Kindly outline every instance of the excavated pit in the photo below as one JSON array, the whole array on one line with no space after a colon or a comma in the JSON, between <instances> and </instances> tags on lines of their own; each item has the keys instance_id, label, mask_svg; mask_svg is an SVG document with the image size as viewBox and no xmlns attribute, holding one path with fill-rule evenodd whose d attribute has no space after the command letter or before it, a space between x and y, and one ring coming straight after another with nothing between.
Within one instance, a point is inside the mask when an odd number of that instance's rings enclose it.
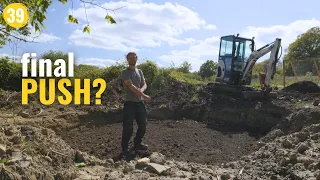
<instances>
[{"instance_id":1,"label":"excavated pit","mask_svg":"<svg viewBox=\"0 0 320 180\"><path fill-rule=\"evenodd\" d=\"M319 93L315 92L304 93L298 88L305 85L301 83L279 91L277 98L260 101L249 101L232 94L215 94L207 87L193 87L183 84L177 84L167 90L153 96L153 102L148 104L149 120L145 141L150 147L150 152L159 152L165 155L167 163L174 169L166 175L168 180L178 177L198 179L212 179L221 177L237 176L243 172L240 179L298 179L311 179L315 177L320 178L319 164L320 116ZM124 172L128 172L129 163L121 162L114 162L108 158L116 159L120 152L122 103L118 98L109 99L108 105L100 106L58 106L44 107L34 102L26 107L21 105L20 101L21 97L19 93L17 95L1 96L5 101L1 105L3 113L0 117L2 124L0 135L0 142L7 145L7 150L2 146L2 153L9 153L20 149L33 159L30 167L22 169L12 162L5 164L8 169L21 175L20 179L49 179L73 179L70 177L83 177L83 179L91 179L99 175L103 176L118 175L112 179L120 179ZM140 174L131 168L125 179L132 179ZM78 168L73 164L78 160L84 161L88 166L84 168ZM13 115L9 112L17 112L20 108L28 113ZM21 134L27 138L23 142L17 142ZM144 172L145 177L154 177L155 174ZM44 111L38 117L40 108ZM100 160L85 153L97 156ZM219 166L208 166L204 164L217 165ZM170 160L190 162L174 162ZM199 163L197 166L191 162ZM46 128L52 128L56 133L51 130Z\"/></svg>"},{"instance_id":2,"label":"excavated pit","mask_svg":"<svg viewBox=\"0 0 320 180\"><path fill-rule=\"evenodd\" d=\"M148 126L145 141L150 147L150 152L159 152L170 158L183 161L210 164L234 161L259 149L261 140L272 140L278 132L277 129L281 129L281 132L285 133L297 131L302 128L305 124L304 120L309 118L308 122L316 121L320 113L311 111L295 109L295 101L300 102L302 98L304 103L311 104L317 94L306 95L302 93L290 92L286 89L279 92L278 96L274 99L256 100L246 100L236 94L214 93L209 86L198 87L181 83L177 83L154 95L152 103L147 105L148 115ZM114 111L92 110L86 115L79 116L80 125L75 128L58 132L63 138L72 147L104 159L111 158L116 160L121 151L120 145L122 130L121 120L122 116L121 104ZM137 127L135 123L134 134ZM114 105L114 99L110 104ZM311 121L309 117L314 118Z\"/></svg>"},{"instance_id":3,"label":"excavated pit","mask_svg":"<svg viewBox=\"0 0 320 180\"><path fill-rule=\"evenodd\" d=\"M216 164L226 162L234 161L259 149L259 140L265 135L287 115L287 112L280 108L272 106L267 102L258 102L255 107L250 109L245 106L241 107L226 108L221 104L220 108L215 108L214 105L205 107L197 106L185 106L178 111L171 112L170 109L149 107L149 118L145 141L149 146L150 152L159 152L170 158L181 161L209 164ZM120 143L122 131L121 116L121 108L113 112L93 112L79 117L81 124L79 127L58 133L72 147L104 159L112 158L116 160L121 151ZM135 123L134 134L137 127Z\"/></svg>"}]
</instances>

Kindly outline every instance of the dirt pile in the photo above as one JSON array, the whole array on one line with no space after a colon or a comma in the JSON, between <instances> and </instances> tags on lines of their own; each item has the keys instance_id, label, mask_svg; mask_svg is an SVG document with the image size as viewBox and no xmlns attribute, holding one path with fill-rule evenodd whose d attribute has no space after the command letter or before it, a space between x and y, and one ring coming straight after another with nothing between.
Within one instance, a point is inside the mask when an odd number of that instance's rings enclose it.
<instances>
[{"instance_id":1,"label":"dirt pile","mask_svg":"<svg viewBox=\"0 0 320 180\"><path fill-rule=\"evenodd\" d=\"M311 81L302 81L295 83L288 86L282 89L284 91L296 91L302 93L316 93L320 92L320 87L318 85Z\"/></svg>"},{"instance_id":2,"label":"dirt pile","mask_svg":"<svg viewBox=\"0 0 320 180\"><path fill-rule=\"evenodd\" d=\"M27 125L22 125L2 124L0 135L0 154L2 165L1 171L12 179L76 179L74 178L85 179L95 177L100 173L102 177L105 171L102 166L108 167L111 164L106 161L100 160L92 156L90 156L85 153L73 149L60 138L52 130L45 128L38 128ZM76 166L79 162L84 162L88 167L81 169ZM90 166L96 166L95 168L91 168ZM98 173L94 171L101 171Z\"/></svg>"},{"instance_id":3,"label":"dirt pile","mask_svg":"<svg viewBox=\"0 0 320 180\"><path fill-rule=\"evenodd\" d=\"M320 131L320 124L314 124L310 126L307 126L300 131L289 135L277 137L274 141L266 144L257 151L248 156L242 157L243 161L236 162L243 167L242 176L243 179L253 179L257 177L261 179L305 179L316 180L320 179Z\"/></svg>"}]
</instances>

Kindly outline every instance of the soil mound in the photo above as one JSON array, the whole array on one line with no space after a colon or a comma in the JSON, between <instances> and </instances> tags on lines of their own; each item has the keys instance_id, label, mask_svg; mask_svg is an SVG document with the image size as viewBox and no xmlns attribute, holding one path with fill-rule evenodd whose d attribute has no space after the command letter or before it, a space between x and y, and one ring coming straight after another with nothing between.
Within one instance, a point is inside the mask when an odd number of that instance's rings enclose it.
<instances>
[{"instance_id":1,"label":"soil mound","mask_svg":"<svg viewBox=\"0 0 320 180\"><path fill-rule=\"evenodd\" d=\"M303 93L315 93L320 92L320 87L318 85L311 81L300 81L302 82L298 82L290 85L282 89L285 91L297 91Z\"/></svg>"}]
</instances>

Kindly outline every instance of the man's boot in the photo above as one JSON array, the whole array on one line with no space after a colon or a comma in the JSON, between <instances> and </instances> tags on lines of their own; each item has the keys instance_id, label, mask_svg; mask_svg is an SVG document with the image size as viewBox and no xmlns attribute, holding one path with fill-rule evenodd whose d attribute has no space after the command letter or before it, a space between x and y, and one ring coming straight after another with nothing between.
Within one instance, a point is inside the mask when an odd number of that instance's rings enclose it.
<instances>
[{"instance_id":1,"label":"man's boot","mask_svg":"<svg viewBox=\"0 0 320 180\"><path fill-rule=\"evenodd\" d=\"M142 151L148 150L148 146L145 144L143 144L141 140L136 140L136 137L134 140L134 150L144 150Z\"/></svg>"}]
</instances>

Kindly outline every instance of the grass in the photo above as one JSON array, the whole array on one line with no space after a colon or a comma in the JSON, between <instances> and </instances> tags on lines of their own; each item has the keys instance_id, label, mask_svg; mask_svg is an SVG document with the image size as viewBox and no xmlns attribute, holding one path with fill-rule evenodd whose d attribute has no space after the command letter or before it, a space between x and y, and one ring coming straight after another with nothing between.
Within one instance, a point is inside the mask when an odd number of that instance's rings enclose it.
<instances>
[{"instance_id":1,"label":"grass","mask_svg":"<svg viewBox=\"0 0 320 180\"><path fill-rule=\"evenodd\" d=\"M319 85L320 87L320 77L318 76L297 76L297 78L289 76L286 76L285 79L285 86L288 86L297 82L302 81L311 81ZM274 80L272 82L272 86L276 86L280 88L282 88L284 87L283 76L275 76ZM259 87L260 86L259 79L257 78L253 78L252 81L251 85L255 87Z\"/></svg>"},{"instance_id":2,"label":"grass","mask_svg":"<svg viewBox=\"0 0 320 180\"><path fill-rule=\"evenodd\" d=\"M193 73L185 73L178 71L172 71L170 74L171 77L180 82L182 82L192 84L206 84L214 81L214 76L210 77L212 78L207 78L203 79L199 74Z\"/></svg>"}]
</instances>

